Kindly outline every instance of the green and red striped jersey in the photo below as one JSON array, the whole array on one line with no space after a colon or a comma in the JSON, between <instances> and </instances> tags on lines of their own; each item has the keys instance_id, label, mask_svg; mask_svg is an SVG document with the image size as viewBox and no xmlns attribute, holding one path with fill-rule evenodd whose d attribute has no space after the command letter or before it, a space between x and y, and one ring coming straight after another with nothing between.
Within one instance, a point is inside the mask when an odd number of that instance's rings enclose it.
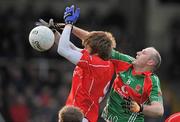
<instances>
[{"instance_id":1,"label":"green and red striped jersey","mask_svg":"<svg viewBox=\"0 0 180 122\"><path fill-rule=\"evenodd\" d=\"M116 71L116 77L110 91L110 95L107 101L107 104L103 111L102 116L105 120L108 120L112 122L143 122L144 120L144 115L141 113L133 113L131 112L127 109L121 105L126 104L124 98L129 98L129 97L134 100L140 104L150 104L150 102L155 101L162 103L162 95L160 86L160 82L158 76L153 73L148 71L146 72L135 72L134 67L133 69L132 61L135 59L130 56L123 54L113 50L112 55L112 62L114 63Z\"/></svg>"}]
</instances>

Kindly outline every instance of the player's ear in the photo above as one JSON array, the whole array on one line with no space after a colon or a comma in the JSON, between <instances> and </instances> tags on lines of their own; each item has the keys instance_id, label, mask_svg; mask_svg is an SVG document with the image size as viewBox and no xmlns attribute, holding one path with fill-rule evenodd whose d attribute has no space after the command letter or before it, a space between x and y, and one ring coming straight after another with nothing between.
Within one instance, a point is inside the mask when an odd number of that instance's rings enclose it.
<instances>
[{"instance_id":1,"label":"player's ear","mask_svg":"<svg viewBox=\"0 0 180 122\"><path fill-rule=\"evenodd\" d=\"M147 63L149 66L154 66L155 65L155 61L153 59L149 59Z\"/></svg>"}]
</instances>

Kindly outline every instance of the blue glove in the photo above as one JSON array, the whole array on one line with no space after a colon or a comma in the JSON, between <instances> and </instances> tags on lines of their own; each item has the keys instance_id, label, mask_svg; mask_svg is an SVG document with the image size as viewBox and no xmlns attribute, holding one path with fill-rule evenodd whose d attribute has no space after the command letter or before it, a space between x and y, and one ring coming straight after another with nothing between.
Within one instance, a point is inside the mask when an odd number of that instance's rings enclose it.
<instances>
[{"instance_id":1,"label":"blue glove","mask_svg":"<svg viewBox=\"0 0 180 122\"><path fill-rule=\"evenodd\" d=\"M74 24L77 20L80 14L80 8L76 8L78 9L74 10L74 5L70 6L72 7L66 7L64 14L64 20L66 24Z\"/></svg>"}]
</instances>

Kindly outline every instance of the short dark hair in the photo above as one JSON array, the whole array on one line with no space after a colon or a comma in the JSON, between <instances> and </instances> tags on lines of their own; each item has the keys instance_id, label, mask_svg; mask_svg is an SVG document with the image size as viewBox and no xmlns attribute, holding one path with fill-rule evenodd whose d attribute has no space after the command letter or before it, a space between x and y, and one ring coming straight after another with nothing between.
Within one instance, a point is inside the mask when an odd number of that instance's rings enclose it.
<instances>
[{"instance_id":1,"label":"short dark hair","mask_svg":"<svg viewBox=\"0 0 180 122\"><path fill-rule=\"evenodd\" d=\"M111 56L111 52L113 47L114 49L116 45L115 39L111 33L110 32L98 31L92 31L92 33L91 31L83 42L83 44L86 48L87 45L90 46L91 50L90 54L94 54L97 53L99 57L103 59L104 60L108 60Z\"/></svg>"},{"instance_id":2,"label":"short dark hair","mask_svg":"<svg viewBox=\"0 0 180 122\"><path fill-rule=\"evenodd\" d=\"M155 61L155 65L153 69L153 71L155 71L160 67L161 63L161 57L160 53L153 47L149 47L152 48L156 51L155 55L154 53L151 58Z\"/></svg>"},{"instance_id":3,"label":"short dark hair","mask_svg":"<svg viewBox=\"0 0 180 122\"><path fill-rule=\"evenodd\" d=\"M59 112L59 122L82 122L82 121L84 117L84 115L81 109L77 107L73 106L64 106Z\"/></svg>"}]
</instances>

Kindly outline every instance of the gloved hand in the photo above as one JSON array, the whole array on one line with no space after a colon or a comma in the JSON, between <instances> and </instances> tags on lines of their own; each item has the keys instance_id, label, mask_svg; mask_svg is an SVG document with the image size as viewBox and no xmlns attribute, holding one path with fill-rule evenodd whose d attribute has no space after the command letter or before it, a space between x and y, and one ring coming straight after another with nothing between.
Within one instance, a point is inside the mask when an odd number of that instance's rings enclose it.
<instances>
[{"instance_id":1,"label":"gloved hand","mask_svg":"<svg viewBox=\"0 0 180 122\"><path fill-rule=\"evenodd\" d=\"M49 23L43 20L44 19L39 19L39 22L34 23L38 26L45 26L49 28L55 33L56 30L54 22L52 18L49 20Z\"/></svg>"},{"instance_id":2,"label":"gloved hand","mask_svg":"<svg viewBox=\"0 0 180 122\"><path fill-rule=\"evenodd\" d=\"M125 103L120 104L122 105L122 108L127 109L132 112L139 113L143 111L143 105L138 103L130 98L124 98Z\"/></svg>"},{"instance_id":3,"label":"gloved hand","mask_svg":"<svg viewBox=\"0 0 180 122\"><path fill-rule=\"evenodd\" d=\"M65 23L55 23L52 18L51 20L50 18L49 23L43 20L44 19L39 19L39 22L35 22L36 27L37 26L41 26L39 25L45 26L51 29L52 31L57 30L59 32L63 30L65 26Z\"/></svg>"},{"instance_id":4,"label":"gloved hand","mask_svg":"<svg viewBox=\"0 0 180 122\"><path fill-rule=\"evenodd\" d=\"M73 4L71 7L66 7L64 14L64 20L66 24L74 24L77 20L80 14L80 8L77 8L76 11Z\"/></svg>"},{"instance_id":5,"label":"gloved hand","mask_svg":"<svg viewBox=\"0 0 180 122\"><path fill-rule=\"evenodd\" d=\"M54 23L56 30L59 30L57 31L62 30L63 30L65 26L65 23Z\"/></svg>"}]
</instances>

